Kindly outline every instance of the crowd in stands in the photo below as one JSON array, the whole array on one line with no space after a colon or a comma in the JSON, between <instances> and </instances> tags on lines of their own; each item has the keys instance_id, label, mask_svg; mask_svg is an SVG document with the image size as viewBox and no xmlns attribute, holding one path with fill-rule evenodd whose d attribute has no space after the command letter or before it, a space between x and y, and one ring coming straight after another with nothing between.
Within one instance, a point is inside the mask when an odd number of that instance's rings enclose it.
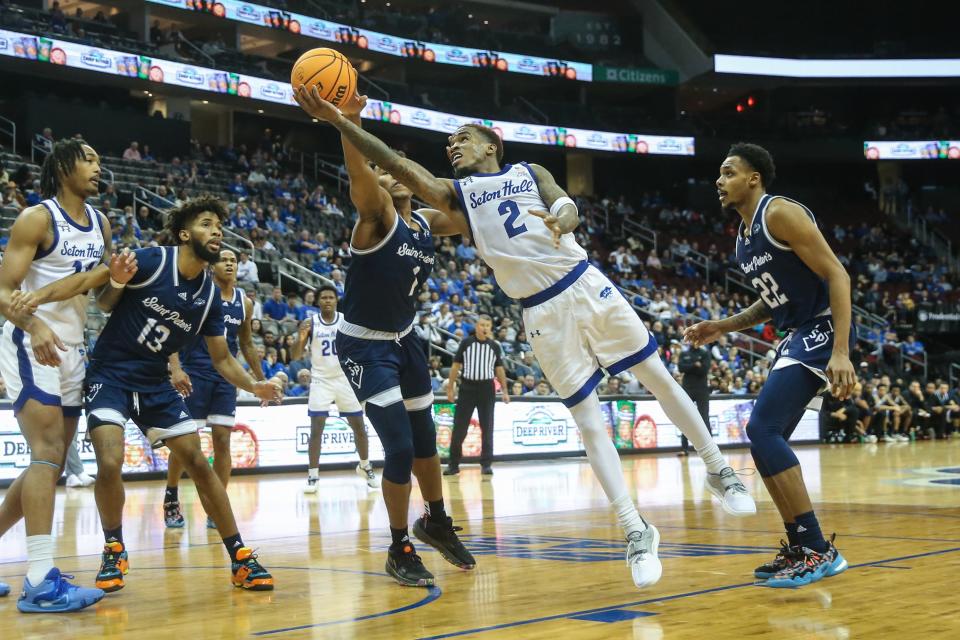
<instances>
[{"instance_id":1,"label":"crowd in stands","mask_svg":"<svg viewBox=\"0 0 960 640\"><path fill-rule=\"evenodd\" d=\"M289 153L269 129L258 143L219 150L195 141L185 156L159 160L149 155L149 145L131 141L121 157L107 162L149 168L156 182L138 181L141 205L117 207L123 195L114 184L105 186L96 204L111 218L114 247L137 247L166 242L162 212L209 187L211 178L219 175L219 193L229 204L228 232L247 239L250 244L228 236L239 248L238 280L254 303L254 334L264 375L281 377L291 394L306 393L310 358L292 359L298 324L317 311L313 291L280 289L271 262L282 254L343 292L344 277L350 266L349 238L355 211L336 183L312 184L289 163ZM575 234L593 262L615 281L649 326L663 360L677 377L683 327L699 319L720 319L746 308L755 298L746 288L724 287L720 276L731 264L737 220L674 206L656 192L630 202L625 198L577 198L583 222ZM894 231L890 220L834 226L824 231L855 282L854 303L886 324L862 326L859 347L851 357L862 369L865 395L886 396L891 383L881 392L881 375L907 385L918 375L900 360L883 357L892 346L912 362L922 360L925 347L912 330L913 315L921 304L956 297L955 274L912 238ZM505 295L469 241L444 238L437 241L438 259L432 275L421 289L415 331L428 346L434 391L444 394L448 369L460 339L470 334L478 313L494 317L494 336L503 350L512 395L554 396L526 337L519 308ZM782 335L768 322L742 334L726 336L711 347L712 362L709 383L712 393L756 394L766 379ZM893 420L897 412L880 404L879 413L891 419L874 420L872 428L927 437L929 428L946 433L953 417L940 424L937 410L914 407L911 422ZM8 213L38 201L35 172L24 164L1 176ZM601 383L600 393L632 395L644 392L638 381L626 372ZM625 220L656 233L658 250L635 234L622 232ZM846 430L846 435L874 435L861 410ZM847 402L844 416L855 413ZM54 138L46 129L39 137ZM930 379L937 392L940 380Z\"/></svg>"}]
</instances>

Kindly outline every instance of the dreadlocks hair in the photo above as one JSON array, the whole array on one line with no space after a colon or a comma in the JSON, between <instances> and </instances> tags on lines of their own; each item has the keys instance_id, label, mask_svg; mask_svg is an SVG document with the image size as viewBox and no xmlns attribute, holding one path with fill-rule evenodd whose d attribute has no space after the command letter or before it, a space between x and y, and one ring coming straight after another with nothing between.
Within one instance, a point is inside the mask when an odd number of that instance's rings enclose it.
<instances>
[{"instance_id":1,"label":"dreadlocks hair","mask_svg":"<svg viewBox=\"0 0 960 640\"><path fill-rule=\"evenodd\" d=\"M760 175L762 185L764 189L769 189L776 176L775 165L771 154L764 148L758 145L750 143L740 142L732 145L727 153L727 157L734 156L740 157L743 160L755 171Z\"/></svg>"},{"instance_id":2,"label":"dreadlocks hair","mask_svg":"<svg viewBox=\"0 0 960 640\"><path fill-rule=\"evenodd\" d=\"M167 214L166 229L169 235L169 242L174 246L182 244L179 233L184 230L199 216L203 213L208 212L215 214L219 219L221 223L226 222L229 217L229 213L225 204L217 197L205 194L188 200L179 207L172 210Z\"/></svg>"},{"instance_id":3,"label":"dreadlocks hair","mask_svg":"<svg viewBox=\"0 0 960 640\"><path fill-rule=\"evenodd\" d=\"M56 142L42 164L40 181L41 193L44 198L51 198L56 196L60 189L63 179L72 173L76 166L77 161L85 158L85 152L83 148L87 143L80 138L61 139Z\"/></svg>"}]
</instances>

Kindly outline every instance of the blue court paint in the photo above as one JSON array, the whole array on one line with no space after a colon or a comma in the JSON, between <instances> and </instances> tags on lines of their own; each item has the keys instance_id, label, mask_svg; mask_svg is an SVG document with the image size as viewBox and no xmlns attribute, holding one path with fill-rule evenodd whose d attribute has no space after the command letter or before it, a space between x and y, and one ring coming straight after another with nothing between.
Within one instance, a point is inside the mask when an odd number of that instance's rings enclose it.
<instances>
[{"instance_id":1,"label":"blue court paint","mask_svg":"<svg viewBox=\"0 0 960 640\"><path fill-rule=\"evenodd\" d=\"M875 564L871 567L880 568L893 569L908 570L913 568L911 567L893 566L880 564Z\"/></svg>"},{"instance_id":2,"label":"blue court paint","mask_svg":"<svg viewBox=\"0 0 960 640\"><path fill-rule=\"evenodd\" d=\"M429 588L425 597L415 603L387 611L334 621L263 631L253 633L254 636L263 636L307 629L326 627L349 623L354 623L376 618L380 618L401 613L427 605L436 600L443 594L439 587L434 586Z\"/></svg>"},{"instance_id":3,"label":"blue court paint","mask_svg":"<svg viewBox=\"0 0 960 640\"><path fill-rule=\"evenodd\" d=\"M932 484L947 485L960 485L960 479L954 478L948 479L934 479L927 481Z\"/></svg>"},{"instance_id":4,"label":"blue court paint","mask_svg":"<svg viewBox=\"0 0 960 640\"><path fill-rule=\"evenodd\" d=\"M693 597L756 585L756 582L746 582L690 592L619 604L580 611L563 613L554 615L528 619L437 635L419 638L418 640L436 640L480 633L559 619L568 618L629 607L635 607L655 603ZM960 551L960 547L953 548L879 560L871 562L850 565L849 569L873 566L913 559L956 552Z\"/></svg>"},{"instance_id":5,"label":"blue court paint","mask_svg":"<svg viewBox=\"0 0 960 640\"><path fill-rule=\"evenodd\" d=\"M609 610L581 615L572 616L572 619L595 622L611 623L627 621L635 619L657 615L657 613L632 611L623 609L613 609Z\"/></svg>"}]
</instances>

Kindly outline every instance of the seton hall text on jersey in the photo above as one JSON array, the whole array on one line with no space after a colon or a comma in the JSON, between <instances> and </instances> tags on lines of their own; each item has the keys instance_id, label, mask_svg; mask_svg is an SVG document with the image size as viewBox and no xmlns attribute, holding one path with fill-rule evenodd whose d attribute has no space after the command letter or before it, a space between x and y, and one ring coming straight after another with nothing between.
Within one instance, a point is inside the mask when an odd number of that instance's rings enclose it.
<instances>
[{"instance_id":1,"label":"seton hall text on jersey","mask_svg":"<svg viewBox=\"0 0 960 640\"><path fill-rule=\"evenodd\" d=\"M60 251L60 255L69 257L92 258L101 259L104 252L104 245L90 242L84 247L79 244L72 243L68 240L64 240Z\"/></svg>"},{"instance_id":2,"label":"seton hall text on jersey","mask_svg":"<svg viewBox=\"0 0 960 640\"><path fill-rule=\"evenodd\" d=\"M475 193L469 193L471 207L476 208L490 201L517 194L534 191L535 185L534 181L527 179L523 180L518 184L514 184L513 179L508 179L502 184L501 188L495 191L489 191L485 190L479 194Z\"/></svg>"},{"instance_id":3,"label":"seton hall text on jersey","mask_svg":"<svg viewBox=\"0 0 960 640\"><path fill-rule=\"evenodd\" d=\"M179 311L167 309L164 305L160 303L158 297L145 298L142 302L144 306L153 311L157 312L164 320L172 323L179 328L187 332L192 331L192 324L182 319Z\"/></svg>"},{"instance_id":4,"label":"seton hall text on jersey","mask_svg":"<svg viewBox=\"0 0 960 640\"><path fill-rule=\"evenodd\" d=\"M749 273L757 269L764 264L774 259L773 257L768 251L763 255L753 256L750 262L742 263L740 264L741 268L744 273Z\"/></svg>"}]
</instances>

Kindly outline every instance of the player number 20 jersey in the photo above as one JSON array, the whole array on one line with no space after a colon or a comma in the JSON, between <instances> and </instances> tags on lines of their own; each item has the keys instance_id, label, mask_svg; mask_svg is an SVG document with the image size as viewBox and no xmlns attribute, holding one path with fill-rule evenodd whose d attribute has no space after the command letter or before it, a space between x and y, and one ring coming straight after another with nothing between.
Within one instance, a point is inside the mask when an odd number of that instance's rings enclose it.
<instances>
[{"instance_id":1,"label":"player number 20 jersey","mask_svg":"<svg viewBox=\"0 0 960 640\"><path fill-rule=\"evenodd\" d=\"M342 313L336 312L335 317L330 323L326 323L320 313L314 314L311 318L311 334L310 339L311 361L311 376L313 382L319 382L344 375L338 359L336 343L337 331L343 319Z\"/></svg>"}]
</instances>

